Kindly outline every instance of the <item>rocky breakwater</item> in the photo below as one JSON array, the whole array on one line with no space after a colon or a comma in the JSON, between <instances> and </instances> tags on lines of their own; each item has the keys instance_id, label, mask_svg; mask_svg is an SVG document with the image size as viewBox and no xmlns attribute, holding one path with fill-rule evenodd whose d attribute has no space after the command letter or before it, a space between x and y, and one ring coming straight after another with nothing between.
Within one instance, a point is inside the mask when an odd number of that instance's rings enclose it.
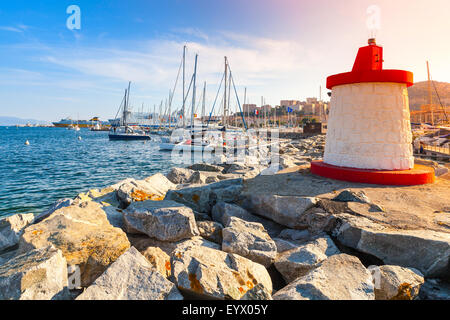
<instances>
[{"instance_id":1,"label":"rocky breakwater","mask_svg":"<svg viewBox=\"0 0 450 320\"><path fill-rule=\"evenodd\" d=\"M76 197L59 201L39 217L24 215L3 219L0 223L0 242L5 244L0 250L0 299L128 299L132 300L147 299L169 300L190 299L292 299L296 300L329 299L381 300L390 299L450 299L449 286L450 228L441 222L450 214L449 193L450 181L439 178L435 184L415 187L390 187L355 184L326 179L311 175L308 169L309 161L322 155L323 138L319 137L281 143L280 153L286 160L276 174L267 174L266 167L246 163L213 165L209 164L196 164L186 168L174 168L166 175L158 174L142 180L127 179L102 190L91 190Z\"/></svg>"}]
</instances>

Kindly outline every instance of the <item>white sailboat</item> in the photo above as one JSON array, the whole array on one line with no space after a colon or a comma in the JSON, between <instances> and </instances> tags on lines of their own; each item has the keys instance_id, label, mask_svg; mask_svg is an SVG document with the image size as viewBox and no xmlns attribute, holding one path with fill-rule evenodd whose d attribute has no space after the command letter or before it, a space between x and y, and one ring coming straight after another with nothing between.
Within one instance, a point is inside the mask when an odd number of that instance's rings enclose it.
<instances>
[{"instance_id":1,"label":"white sailboat","mask_svg":"<svg viewBox=\"0 0 450 320\"><path fill-rule=\"evenodd\" d=\"M120 107L119 106L119 111L121 110L123 104L123 111L122 116L120 120L119 126L113 125L109 133L109 140L149 140L151 139L150 135L146 133L143 129L138 126L132 126L128 124L128 118L131 114L128 108L130 88L132 82L129 82L128 89L125 90L125 94Z\"/></svg>"}]
</instances>

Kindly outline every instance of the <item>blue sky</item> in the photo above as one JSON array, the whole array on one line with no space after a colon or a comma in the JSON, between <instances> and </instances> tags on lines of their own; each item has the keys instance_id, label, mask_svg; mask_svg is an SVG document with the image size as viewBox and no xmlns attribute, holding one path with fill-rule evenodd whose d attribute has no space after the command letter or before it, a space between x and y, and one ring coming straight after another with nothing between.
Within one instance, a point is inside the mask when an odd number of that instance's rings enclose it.
<instances>
[{"instance_id":1,"label":"blue sky","mask_svg":"<svg viewBox=\"0 0 450 320\"><path fill-rule=\"evenodd\" d=\"M96 116L106 119L115 115L128 80L132 81L131 103L137 110L143 104L146 111L166 98L175 81L184 43L188 46L188 76L192 71L194 54L199 53L198 86L207 81L207 108L212 105L223 67L223 56L228 56L242 100L244 85L248 90L248 102L260 104L262 94L268 103L275 105L282 99L300 99L319 95L319 86L325 87L326 76L351 70L358 47L365 45L370 33L366 26L368 6L375 4L381 9L381 28L377 33L378 42L385 47L385 68L406 69L414 72L416 81L426 80L425 60L430 60L433 79L440 81L450 81L449 50L448 36L450 29L448 14L450 7L448 0L378 1L352 0L333 1L321 0L236 0L96 1L16 1L0 2L0 115L53 121L65 117L84 119ZM66 8L73 3L81 8L81 30L68 30ZM174 108L178 108L182 99L179 85L174 100Z\"/></svg>"}]
</instances>

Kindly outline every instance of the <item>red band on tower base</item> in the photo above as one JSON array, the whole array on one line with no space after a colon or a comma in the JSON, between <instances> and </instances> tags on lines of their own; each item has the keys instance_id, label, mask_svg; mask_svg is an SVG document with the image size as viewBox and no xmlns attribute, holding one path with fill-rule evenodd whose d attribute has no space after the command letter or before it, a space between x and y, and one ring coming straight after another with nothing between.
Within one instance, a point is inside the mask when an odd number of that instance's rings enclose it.
<instances>
[{"instance_id":1,"label":"red band on tower base","mask_svg":"<svg viewBox=\"0 0 450 320\"><path fill-rule=\"evenodd\" d=\"M413 169L407 170L397 170L393 171L379 170L361 169L335 166L327 164L322 161L311 161L311 173L324 177L333 179L352 182L373 184L382 185L401 185L405 186L412 185L419 185L433 183L435 180L434 170L433 168L421 165L415 165Z\"/></svg>"}]
</instances>

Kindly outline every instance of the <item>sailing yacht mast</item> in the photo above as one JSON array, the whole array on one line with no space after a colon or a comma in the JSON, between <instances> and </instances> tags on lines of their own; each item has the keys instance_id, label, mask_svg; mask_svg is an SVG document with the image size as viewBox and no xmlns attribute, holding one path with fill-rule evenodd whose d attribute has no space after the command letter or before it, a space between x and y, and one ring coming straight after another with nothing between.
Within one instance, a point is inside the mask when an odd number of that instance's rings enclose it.
<instances>
[{"instance_id":1,"label":"sailing yacht mast","mask_svg":"<svg viewBox=\"0 0 450 320\"><path fill-rule=\"evenodd\" d=\"M183 50L183 87L183 97L182 114L182 125L184 129L185 127L185 63L186 49L186 45L184 45Z\"/></svg>"},{"instance_id":2,"label":"sailing yacht mast","mask_svg":"<svg viewBox=\"0 0 450 320\"><path fill-rule=\"evenodd\" d=\"M204 83L203 96L202 107L201 114L201 118L202 128L203 126L203 119L205 115L205 109L206 93L206 81Z\"/></svg>"},{"instance_id":3,"label":"sailing yacht mast","mask_svg":"<svg viewBox=\"0 0 450 320\"><path fill-rule=\"evenodd\" d=\"M431 123L433 127L434 125L434 116L432 102L431 82L431 80L429 67L429 63L427 60L426 64L427 64L428 82L428 87L429 103L431 114Z\"/></svg>"},{"instance_id":4,"label":"sailing yacht mast","mask_svg":"<svg viewBox=\"0 0 450 320\"><path fill-rule=\"evenodd\" d=\"M125 89L124 100L123 111L121 121L122 123L120 124L119 122L119 125L125 126L126 122L126 118L127 102L127 95L128 89Z\"/></svg>"},{"instance_id":5,"label":"sailing yacht mast","mask_svg":"<svg viewBox=\"0 0 450 320\"><path fill-rule=\"evenodd\" d=\"M194 69L193 78L193 92L192 99L191 118L191 130L193 130L194 126L194 111L195 107L196 91L196 80L197 66L198 54L196 54L195 59Z\"/></svg>"},{"instance_id":6,"label":"sailing yacht mast","mask_svg":"<svg viewBox=\"0 0 450 320\"><path fill-rule=\"evenodd\" d=\"M224 83L224 98L223 117L223 122L225 129L227 125L227 84L228 78L227 80L228 74L228 67L227 58L225 55L225 64Z\"/></svg>"},{"instance_id":7,"label":"sailing yacht mast","mask_svg":"<svg viewBox=\"0 0 450 320\"><path fill-rule=\"evenodd\" d=\"M247 92L247 88L245 87L244 93L244 97L242 111L242 112L245 117L245 112L246 100ZM249 115L248 112L249 108L247 105L247 116L249 119Z\"/></svg>"},{"instance_id":8,"label":"sailing yacht mast","mask_svg":"<svg viewBox=\"0 0 450 320\"><path fill-rule=\"evenodd\" d=\"M169 91L169 98L168 113L169 129L171 128L171 97L172 93L170 89Z\"/></svg>"}]
</instances>

